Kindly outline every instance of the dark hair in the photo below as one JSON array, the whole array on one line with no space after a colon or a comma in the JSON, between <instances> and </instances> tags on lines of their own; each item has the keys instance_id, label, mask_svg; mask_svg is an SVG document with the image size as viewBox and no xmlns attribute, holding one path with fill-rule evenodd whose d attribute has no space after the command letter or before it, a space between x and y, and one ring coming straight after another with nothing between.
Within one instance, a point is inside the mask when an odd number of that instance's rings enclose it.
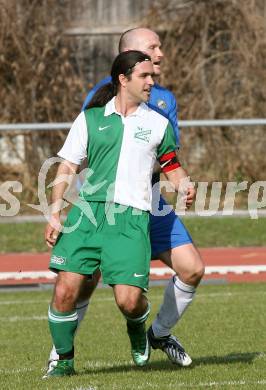
<instances>
[{"instance_id":1,"label":"dark hair","mask_svg":"<svg viewBox=\"0 0 266 390\"><path fill-rule=\"evenodd\" d=\"M86 108L98 107L102 107L116 95L118 91L119 83L119 75L122 74L126 76L130 80L131 75L133 72L135 66L139 63L146 61L151 61L150 56L140 51L134 50L124 52L120 53L115 59L112 65L111 72L112 82L109 83L101 87L93 96L90 102Z\"/></svg>"}]
</instances>

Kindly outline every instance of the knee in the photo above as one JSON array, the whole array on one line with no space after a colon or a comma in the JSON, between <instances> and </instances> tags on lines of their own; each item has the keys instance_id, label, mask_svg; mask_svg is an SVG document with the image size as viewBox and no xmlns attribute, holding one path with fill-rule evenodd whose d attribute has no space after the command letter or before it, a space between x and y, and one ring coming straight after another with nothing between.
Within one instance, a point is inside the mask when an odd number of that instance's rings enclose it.
<instances>
[{"instance_id":1,"label":"knee","mask_svg":"<svg viewBox=\"0 0 266 390\"><path fill-rule=\"evenodd\" d=\"M55 309L62 312L66 311L70 311L74 309L75 305L75 296L74 289L67 285L62 283L61 283L57 285L56 286L54 292L53 301L52 303Z\"/></svg>"},{"instance_id":2,"label":"knee","mask_svg":"<svg viewBox=\"0 0 266 390\"><path fill-rule=\"evenodd\" d=\"M133 317L138 314L139 310L140 299L140 295L139 294L125 293L124 294L120 296L121 295L116 296L116 302L118 306L122 313L126 315L126 316Z\"/></svg>"},{"instance_id":3,"label":"knee","mask_svg":"<svg viewBox=\"0 0 266 390\"><path fill-rule=\"evenodd\" d=\"M190 276L191 281L194 286L197 286L200 282L202 278L203 277L205 272L205 268L203 263L199 264L198 264L193 271Z\"/></svg>"},{"instance_id":4,"label":"knee","mask_svg":"<svg viewBox=\"0 0 266 390\"><path fill-rule=\"evenodd\" d=\"M177 272L180 278L184 283L197 287L205 273L205 268L203 262L200 257L201 256L199 256L195 258L195 261L190 262L190 266L180 272L181 271Z\"/></svg>"}]
</instances>

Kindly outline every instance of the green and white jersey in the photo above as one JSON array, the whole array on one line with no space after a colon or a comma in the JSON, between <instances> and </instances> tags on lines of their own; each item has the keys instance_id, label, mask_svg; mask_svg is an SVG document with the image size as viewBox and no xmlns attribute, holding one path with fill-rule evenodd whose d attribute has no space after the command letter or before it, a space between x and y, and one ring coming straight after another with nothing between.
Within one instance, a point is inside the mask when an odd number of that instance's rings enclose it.
<instances>
[{"instance_id":1,"label":"green and white jersey","mask_svg":"<svg viewBox=\"0 0 266 390\"><path fill-rule=\"evenodd\" d=\"M89 201L109 201L143 210L151 210L151 199L152 195L151 180L155 160L174 151L176 147L174 132L170 123L166 118L149 108L145 103L141 103L135 112L125 117L115 110L115 96L106 106L93 108L79 114L72 126L64 145L58 154L60 157L79 165L87 156L89 170L81 191L80 196Z\"/></svg>"}]
</instances>

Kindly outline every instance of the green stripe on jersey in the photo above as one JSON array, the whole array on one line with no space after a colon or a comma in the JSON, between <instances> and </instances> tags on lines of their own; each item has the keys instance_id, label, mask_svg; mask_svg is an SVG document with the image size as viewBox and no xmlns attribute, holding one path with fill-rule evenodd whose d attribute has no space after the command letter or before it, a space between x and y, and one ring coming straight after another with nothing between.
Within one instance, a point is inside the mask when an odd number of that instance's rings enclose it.
<instances>
[{"instance_id":1,"label":"green stripe on jersey","mask_svg":"<svg viewBox=\"0 0 266 390\"><path fill-rule=\"evenodd\" d=\"M168 153L173 150L173 145L175 145L176 144L174 131L172 125L168 122L163 139L160 145L157 150L157 157L159 157L159 158L163 155Z\"/></svg>"},{"instance_id":2,"label":"green stripe on jersey","mask_svg":"<svg viewBox=\"0 0 266 390\"><path fill-rule=\"evenodd\" d=\"M89 200L105 201L108 187L115 182L117 169L123 137L124 128L120 116L114 113L104 117L105 107L97 107L85 111L85 115L88 132L88 166L90 170L81 191L81 195L84 199Z\"/></svg>"}]
</instances>

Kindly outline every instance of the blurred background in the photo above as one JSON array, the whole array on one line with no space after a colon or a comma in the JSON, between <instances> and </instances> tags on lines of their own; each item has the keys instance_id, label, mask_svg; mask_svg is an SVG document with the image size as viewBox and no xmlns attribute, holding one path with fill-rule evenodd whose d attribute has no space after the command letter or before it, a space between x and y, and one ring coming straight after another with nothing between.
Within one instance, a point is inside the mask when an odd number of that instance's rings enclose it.
<instances>
[{"instance_id":1,"label":"blurred background","mask_svg":"<svg viewBox=\"0 0 266 390\"><path fill-rule=\"evenodd\" d=\"M218 205L223 208L225 188L228 182L248 182L247 190L236 195L235 206L240 213L232 216L215 215L210 218L192 212L183 219L206 264L204 280L198 290L196 304L191 307L175 331L193 358L193 369L185 370L170 366L158 353L153 353L149 370L134 370L129 361L126 333L118 332L122 318L113 305L110 289L98 290L91 303L86 325L79 330L77 342L79 376L71 378L68 383L40 382L50 347L47 323L47 308L55 275L47 270L50 255L44 239L44 218L26 204L39 204L37 189L39 169L47 158L54 157L63 143L70 125L80 111L85 97L94 84L108 75L116 50L121 32L133 27L144 26L154 29L160 36L165 57L162 66L161 84L174 92L178 105L178 116L181 121L207 119L247 119L266 118L266 0L0 0L0 295L0 330L1 350L0 361L0 389L107 389L208 389L231 389L240 386L251 390L265 387L266 334L265 289L266 273L265 218L251 219L247 209L248 191L253 182L261 180L261 210L266 216L266 157L266 126L208 126L181 127L181 160L194 182L209 182L209 194L213 182L223 182L223 192ZM18 217L4 217L11 207L4 195L12 180L22 183L22 192L8 189L21 203ZM153 285L168 283L171 271L160 262L151 262L151 278ZM151 321L161 302L163 291L153 286L149 292L152 303ZM36 130L39 123L67 123L61 130ZM34 124L32 129L8 129L8 124L22 124ZM45 183L53 181L52 169ZM168 195L168 200L174 203L175 197Z\"/></svg>"},{"instance_id":2,"label":"blurred background","mask_svg":"<svg viewBox=\"0 0 266 390\"><path fill-rule=\"evenodd\" d=\"M181 120L206 119L265 118L266 107L266 0L164 0L70 0L0 0L0 96L1 102L0 123L16 123L71 122L80 111L84 98L91 87L109 73L111 63L116 54L120 34L131 27L146 26L156 30L161 38L165 55L160 83L174 92L178 103L178 115ZM235 181L240 182L246 180L250 183L262 179L266 168L265 149L266 145L265 126L228 127L193 127L181 129L181 159L194 181ZM23 204L36 201L37 178L40 167L45 159L55 155L65 139L67 131L0 131L0 181L17 180L23 184L23 191L18 196ZM245 192L236 199L237 206L245 209ZM20 212L31 212L23 206Z\"/></svg>"}]
</instances>

